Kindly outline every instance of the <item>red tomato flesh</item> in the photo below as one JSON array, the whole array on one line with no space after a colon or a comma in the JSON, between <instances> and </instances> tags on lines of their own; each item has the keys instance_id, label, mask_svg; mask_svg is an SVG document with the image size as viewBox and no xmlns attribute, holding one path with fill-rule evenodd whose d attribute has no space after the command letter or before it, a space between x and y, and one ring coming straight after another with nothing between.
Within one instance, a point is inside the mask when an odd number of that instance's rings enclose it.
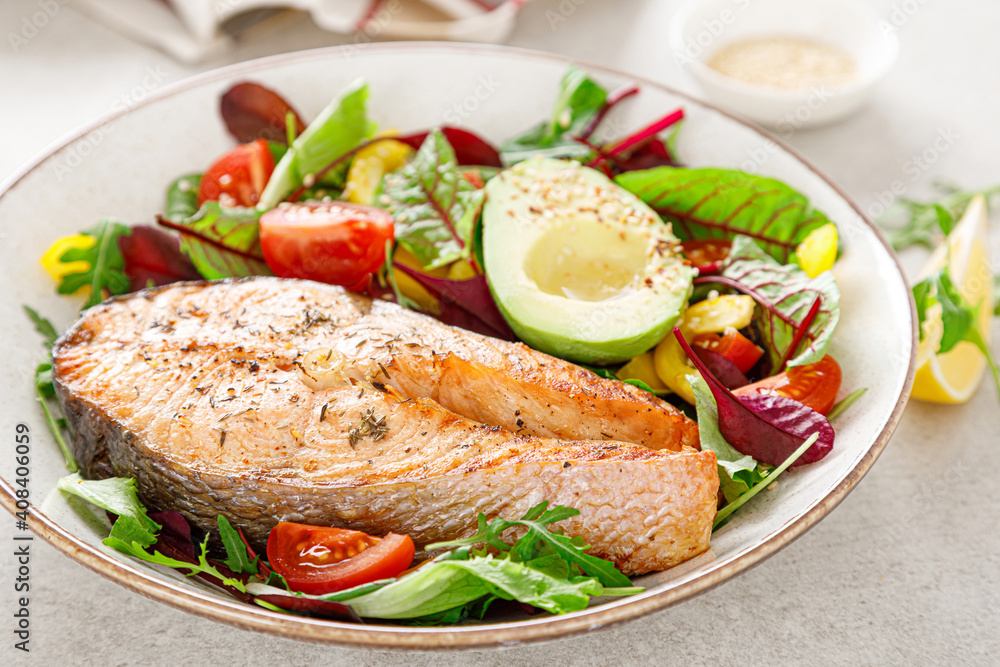
<instances>
[{"instance_id":1,"label":"red tomato flesh","mask_svg":"<svg viewBox=\"0 0 1000 667\"><path fill-rule=\"evenodd\" d=\"M733 393L737 395L748 395L774 393L796 400L826 416L834 404L840 387L842 376L840 366L831 356L826 355L820 361L802 366L793 367L782 373L749 385L736 389Z\"/></svg>"},{"instance_id":2,"label":"red tomato flesh","mask_svg":"<svg viewBox=\"0 0 1000 667\"><path fill-rule=\"evenodd\" d=\"M723 238L713 238L709 239L689 240L681 242L681 248L684 255L693 266L700 269L717 269L718 264L725 260L728 256L731 248L731 241Z\"/></svg>"},{"instance_id":3,"label":"red tomato flesh","mask_svg":"<svg viewBox=\"0 0 1000 667\"><path fill-rule=\"evenodd\" d=\"M390 533L383 538L378 538L359 531L286 522L280 522L270 532L267 544L267 556L271 568L283 576L292 589L305 593L319 595L341 590L382 579L395 577L411 566L415 552L414 544L409 536Z\"/></svg>"},{"instance_id":4,"label":"red tomato flesh","mask_svg":"<svg viewBox=\"0 0 1000 667\"><path fill-rule=\"evenodd\" d=\"M394 238L393 217L380 208L342 202L313 202L282 204L260 217L260 239L263 256L269 268L280 277L306 279L348 287L367 284L368 279L384 263L386 244Z\"/></svg>"},{"instance_id":5,"label":"red tomato flesh","mask_svg":"<svg viewBox=\"0 0 1000 667\"><path fill-rule=\"evenodd\" d=\"M266 140L260 139L253 142L237 146L217 160L203 175L199 185L197 202L200 207L205 201L218 201L225 206L237 206L250 207L256 205L274 169L275 164Z\"/></svg>"},{"instance_id":6,"label":"red tomato flesh","mask_svg":"<svg viewBox=\"0 0 1000 667\"><path fill-rule=\"evenodd\" d=\"M705 334L697 336L692 342L692 344L711 350L730 360L743 373L747 373L757 362L763 354L763 350L735 329L725 334Z\"/></svg>"}]
</instances>

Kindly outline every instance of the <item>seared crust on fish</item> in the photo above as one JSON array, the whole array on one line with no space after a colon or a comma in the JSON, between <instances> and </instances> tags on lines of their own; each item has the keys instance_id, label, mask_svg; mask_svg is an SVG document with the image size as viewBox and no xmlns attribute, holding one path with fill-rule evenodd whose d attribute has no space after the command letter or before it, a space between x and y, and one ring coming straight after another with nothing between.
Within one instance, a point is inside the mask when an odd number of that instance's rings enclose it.
<instances>
[{"instance_id":1,"label":"seared crust on fish","mask_svg":"<svg viewBox=\"0 0 1000 667\"><path fill-rule=\"evenodd\" d=\"M612 560L628 575L664 569L706 550L715 512L718 483L715 455L683 446L697 439L696 425L653 396L524 347L459 330L388 303L371 301L336 288L308 282L261 278L230 282L182 284L121 297L89 310L53 350L56 387L74 432L73 448L86 476L134 476L144 501L157 509L182 511L194 524L209 530L223 513L259 547L280 520L349 527L375 534L407 533L420 545L474 533L477 512L514 518L542 500L579 508L582 514L558 525L592 545L591 553ZM317 349L342 354L346 365L317 386L302 360Z\"/></svg>"}]
</instances>

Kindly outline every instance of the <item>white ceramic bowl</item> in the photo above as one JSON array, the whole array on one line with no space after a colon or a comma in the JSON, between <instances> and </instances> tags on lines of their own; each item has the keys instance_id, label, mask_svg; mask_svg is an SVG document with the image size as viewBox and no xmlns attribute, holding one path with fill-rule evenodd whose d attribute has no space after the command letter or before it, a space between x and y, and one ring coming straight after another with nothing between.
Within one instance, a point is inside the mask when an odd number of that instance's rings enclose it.
<instances>
[{"instance_id":1,"label":"white ceramic bowl","mask_svg":"<svg viewBox=\"0 0 1000 667\"><path fill-rule=\"evenodd\" d=\"M105 216L147 223L162 209L165 187L175 177L204 167L233 144L217 114L220 94L237 81L253 79L280 91L309 119L356 76L369 80L371 116L381 125L405 132L456 121L496 142L529 127L548 114L569 60L562 57L513 49L469 45L400 43L368 46L363 50L336 48L282 55L232 66L166 87L132 108L96 120L0 185L0 335L6 361L0 368L0 386L7 387L0 413L4 424L28 423L31 433L30 526L34 532L83 565L142 594L187 611L236 626L297 639L376 648L459 648L504 646L588 632L657 611L712 588L774 554L832 510L863 477L886 444L903 410L915 370L915 318L911 296L892 251L864 215L825 177L784 146L721 111L652 82L639 80L642 92L615 110L615 126L634 129L682 105L687 116L677 149L687 164L740 168L749 155L768 154L757 170L795 186L840 226L844 252L834 269L842 294L841 319L830 350L843 367L842 395L867 386L865 398L838 420L835 449L822 462L787 472L772 492L760 494L712 537L712 550L673 569L635 579L646 591L562 616L517 617L487 624L434 628L355 624L284 615L237 601L199 581L131 559L101 544L109 529L106 516L53 490L66 469L35 402L32 374L44 351L19 305L27 302L65 328L75 319L80 301L58 296L37 260L54 238L84 229ZM0 457L0 505L15 512L17 465L13 454ZM610 89L635 81L635 77L592 65L581 64Z\"/></svg>"},{"instance_id":2,"label":"white ceramic bowl","mask_svg":"<svg viewBox=\"0 0 1000 667\"><path fill-rule=\"evenodd\" d=\"M671 47L676 61L694 77L710 100L726 110L782 132L833 122L855 111L867 100L872 89L891 69L898 55L899 45L895 29L886 21L882 21L867 3L857 0L691 0L676 13L670 29ZM736 41L771 36L793 36L809 38L839 47L854 59L859 76L851 84L788 91L756 86L724 75L705 64L718 50Z\"/></svg>"}]
</instances>

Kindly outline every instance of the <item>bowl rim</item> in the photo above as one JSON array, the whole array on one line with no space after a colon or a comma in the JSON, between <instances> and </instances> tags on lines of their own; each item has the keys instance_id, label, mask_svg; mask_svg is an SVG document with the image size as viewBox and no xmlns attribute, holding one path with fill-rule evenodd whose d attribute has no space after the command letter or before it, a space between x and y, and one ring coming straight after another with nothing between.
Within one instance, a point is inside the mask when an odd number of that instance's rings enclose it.
<instances>
[{"instance_id":1,"label":"bowl rim","mask_svg":"<svg viewBox=\"0 0 1000 667\"><path fill-rule=\"evenodd\" d=\"M781 89L751 84L718 72L709 66L705 60L712 51L711 46L697 57L691 58L685 55L684 31L695 10L708 0L686 0L678 9L670 26L668 42L675 59L681 58L691 61L680 67L701 83L705 82L734 93L763 100L786 103L798 103L808 99L812 94L815 87L804 89ZM886 44L879 66L869 71L853 82L825 87L825 92L831 97L863 94L887 76L898 59L900 48L898 33L894 30L883 33ZM852 3L854 8L867 15L866 19L877 25L880 19L871 6L859 0L837 0ZM798 34L778 28L771 35L794 36Z\"/></svg>"},{"instance_id":2,"label":"bowl rim","mask_svg":"<svg viewBox=\"0 0 1000 667\"><path fill-rule=\"evenodd\" d=\"M359 624L281 614L233 600L227 600L181 586L116 559L74 536L32 504L27 521L33 532L67 556L100 575L142 595L181 610L235 627L303 641L348 647L387 650L447 650L507 647L570 637L618 625L667 608L712 589L736 575L766 560L804 533L838 505L873 466L897 426L908 399L915 374L918 337L916 310L912 294L908 293L911 334L910 357L902 389L886 423L868 450L832 491L797 518L782 527L768 539L723 562L709 572L662 591L644 593L569 614L514 622L438 628L425 628ZM694 105L714 111L744 126L788 152L846 202L875 235L906 282L900 262L883 234L842 190L800 154L779 139L716 106L651 79L562 55L505 46L432 42L369 43L365 49L384 54L426 52L498 55L579 65L591 71L626 78L676 96ZM158 90L129 109L107 113L60 137L0 183L0 200L29 174L61 149L99 127L138 108L203 85L276 67L338 56L352 47L337 46L273 55L204 72ZM8 481L0 477L0 504L13 515L17 511L15 491Z\"/></svg>"}]
</instances>

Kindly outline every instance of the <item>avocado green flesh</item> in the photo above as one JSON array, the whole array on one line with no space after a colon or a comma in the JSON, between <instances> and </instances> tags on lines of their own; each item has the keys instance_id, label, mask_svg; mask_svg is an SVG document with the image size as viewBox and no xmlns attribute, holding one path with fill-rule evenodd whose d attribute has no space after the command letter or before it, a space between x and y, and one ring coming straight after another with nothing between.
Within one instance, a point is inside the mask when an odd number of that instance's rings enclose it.
<instances>
[{"instance_id":1,"label":"avocado green flesh","mask_svg":"<svg viewBox=\"0 0 1000 667\"><path fill-rule=\"evenodd\" d=\"M570 360L593 364L624 361L651 348L668 334L689 299L693 272L673 250L676 240L670 230L647 205L596 171L566 160L536 159L520 163L489 180L483 220L484 265L489 284L498 308L514 332L531 347Z\"/></svg>"}]
</instances>

